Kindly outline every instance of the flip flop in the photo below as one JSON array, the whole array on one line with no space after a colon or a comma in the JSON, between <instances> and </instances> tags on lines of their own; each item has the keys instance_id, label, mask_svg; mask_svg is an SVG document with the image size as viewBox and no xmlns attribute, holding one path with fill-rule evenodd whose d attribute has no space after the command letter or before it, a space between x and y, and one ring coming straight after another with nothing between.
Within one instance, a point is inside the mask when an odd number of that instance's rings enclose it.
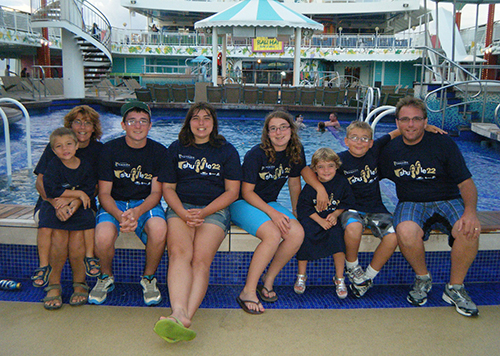
<instances>
[{"instance_id":1,"label":"flip flop","mask_svg":"<svg viewBox=\"0 0 500 356\"><path fill-rule=\"evenodd\" d=\"M278 296L274 290L273 289L269 290L264 286L262 285L258 285L257 287L257 291L263 301L270 303L276 302L278 300ZM269 297L269 294L274 292L275 294L275 296L273 297ZM264 295L263 291L265 290L268 296Z\"/></svg>"},{"instance_id":2,"label":"flip flop","mask_svg":"<svg viewBox=\"0 0 500 356\"><path fill-rule=\"evenodd\" d=\"M248 308L245 303L252 303L257 305L257 306L261 303L248 300L243 300L238 296L236 299L240 307L247 313L254 315L258 315L263 314L263 311L257 310L253 310Z\"/></svg>"},{"instance_id":3,"label":"flip flop","mask_svg":"<svg viewBox=\"0 0 500 356\"><path fill-rule=\"evenodd\" d=\"M196 336L196 332L188 328L184 327L182 323L176 317L170 317L165 319L161 319L155 324L154 331L161 337L165 340L170 343L174 343L180 341L188 341L193 340ZM171 318L176 320L169 319Z\"/></svg>"}]
</instances>

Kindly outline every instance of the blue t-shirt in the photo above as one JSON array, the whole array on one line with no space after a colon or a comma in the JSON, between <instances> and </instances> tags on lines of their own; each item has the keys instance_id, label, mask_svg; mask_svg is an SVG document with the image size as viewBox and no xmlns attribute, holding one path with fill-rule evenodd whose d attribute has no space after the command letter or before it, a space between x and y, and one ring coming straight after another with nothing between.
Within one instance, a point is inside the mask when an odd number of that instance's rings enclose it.
<instances>
[{"instance_id":1,"label":"blue t-shirt","mask_svg":"<svg viewBox=\"0 0 500 356\"><path fill-rule=\"evenodd\" d=\"M390 142L382 149L380 158L381 177L391 179L395 184L399 201L422 202L429 202L455 199L461 197L458 185L472 176L456 143L449 136L425 132L421 141L414 145L408 145L404 143L402 137L398 137Z\"/></svg>"},{"instance_id":2,"label":"blue t-shirt","mask_svg":"<svg viewBox=\"0 0 500 356\"><path fill-rule=\"evenodd\" d=\"M50 161L45 170L43 181L45 191L48 198L58 198L63 194L65 190L80 190L85 192L90 198L94 194L97 181L89 162L85 159L81 159L79 167L72 169L65 166L59 158L55 157Z\"/></svg>"},{"instance_id":3,"label":"blue t-shirt","mask_svg":"<svg viewBox=\"0 0 500 356\"><path fill-rule=\"evenodd\" d=\"M148 138L145 147L137 149L130 147L126 142L124 137L120 137L106 143L102 151L102 156L99 162L99 180L107 181L113 183L111 195L114 200L121 201L137 200L146 199L151 193L151 184L154 177L158 177L165 163L166 149L162 144Z\"/></svg>"},{"instance_id":4,"label":"blue t-shirt","mask_svg":"<svg viewBox=\"0 0 500 356\"><path fill-rule=\"evenodd\" d=\"M86 148L79 148L76 152L76 157L83 159L90 163L89 167L93 175L93 179L97 182L97 169L100 156L103 146L104 146L102 142L91 140ZM35 175L42 174L44 175L48 165L56 156L51 147L49 143L44 150L34 170ZM43 200L41 197L39 197L35 208L35 212L38 210ZM96 210L95 204L95 199L92 199L92 208ZM93 195L88 197L93 198Z\"/></svg>"},{"instance_id":5,"label":"blue t-shirt","mask_svg":"<svg viewBox=\"0 0 500 356\"><path fill-rule=\"evenodd\" d=\"M239 154L233 145L226 141L220 147L214 147L209 143L193 146L183 146L177 139L168 148L166 167L163 173L159 178L159 182L172 183L176 183L176 192L182 202L197 205L207 205L225 192L225 179L230 180L241 181L242 174Z\"/></svg>"},{"instance_id":6,"label":"blue t-shirt","mask_svg":"<svg viewBox=\"0 0 500 356\"><path fill-rule=\"evenodd\" d=\"M292 164L285 151L276 152L275 162L270 162L264 151L259 144L249 150L245 156L243 166L243 181L248 183L255 184L255 192L261 199L267 203L277 200L278 195L289 177L300 177L301 171L306 165L305 154L302 146L300 155L301 159L301 164Z\"/></svg>"},{"instance_id":7,"label":"blue t-shirt","mask_svg":"<svg viewBox=\"0 0 500 356\"><path fill-rule=\"evenodd\" d=\"M391 140L391 136L387 134L374 141L373 145L363 157L355 157L348 151L339 153L342 164L338 171L341 174L346 177L351 187L355 197L355 203L352 208L360 212L373 213L388 213L382 201L379 182L378 162L381 149Z\"/></svg>"}]
</instances>

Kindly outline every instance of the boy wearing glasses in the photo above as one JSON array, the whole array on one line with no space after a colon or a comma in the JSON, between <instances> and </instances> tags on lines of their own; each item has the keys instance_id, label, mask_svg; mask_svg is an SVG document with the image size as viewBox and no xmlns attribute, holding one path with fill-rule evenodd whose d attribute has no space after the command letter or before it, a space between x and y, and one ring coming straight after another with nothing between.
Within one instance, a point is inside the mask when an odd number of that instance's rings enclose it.
<instances>
[{"instance_id":1,"label":"boy wearing glasses","mask_svg":"<svg viewBox=\"0 0 500 356\"><path fill-rule=\"evenodd\" d=\"M351 282L350 289L357 298L362 297L373 284L373 280L391 256L397 246L397 241L392 222L392 216L383 204L380 191L378 169L378 158L381 148L398 135L397 129L374 141L372 129L368 123L360 121L354 121L347 127L345 142L349 151L340 152L339 156L342 162L339 172L345 176L350 184L355 197L355 205L341 215L341 221L345 231L344 236L346 247L346 272ZM358 261L358 252L364 228L370 228L374 236L380 238L381 242L375 251L371 262L364 272Z\"/></svg>"},{"instance_id":2,"label":"boy wearing glasses","mask_svg":"<svg viewBox=\"0 0 500 356\"><path fill-rule=\"evenodd\" d=\"M394 223L401 252L410 264L416 274L414 284L407 297L408 302L417 306L424 305L427 301L427 295L432 287L432 280L426 264L424 242L434 226L449 235L449 244L452 248L450 278L444 289L442 299L450 304L455 305L457 312L465 316L478 316L478 309L465 290L463 283L469 268L477 253L481 226L476 214L477 190L461 153L454 141L447 137L426 132L427 118L425 103L413 97L407 97L400 100L396 107L396 123L402 136L388 143L381 153L381 174L395 183L399 201L394 214Z\"/></svg>"},{"instance_id":3,"label":"boy wearing glasses","mask_svg":"<svg viewBox=\"0 0 500 356\"><path fill-rule=\"evenodd\" d=\"M346 211L341 215L341 221L345 230L344 237L346 248L346 272L351 282L350 289L357 298L362 297L373 284L373 280L392 255L397 245L397 240L392 220L392 216L385 207L382 201L379 183L379 175L378 168L380 151L385 145L400 134L399 130L395 130L373 141L373 130L367 122L355 121L347 127L345 141L348 151L341 152L339 156L342 162L339 172L345 176L350 184L354 194L356 203L353 208ZM358 252L364 228L369 228L374 236L380 238L381 240L366 271L358 263ZM430 124L428 130L434 132L444 133L445 132Z\"/></svg>"},{"instance_id":4,"label":"boy wearing glasses","mask_svg":"<svg viewBox=\"0 0 500 356\"><path fill-rule=\"evenodd\" d=\"M165 249L167 227L163 210L160 204L162 193L161 183L157 181L167 149L159 143L147 137L151 127L151 111L147 104L139 101L132 101L122 106L121 111L123 119L121 125L126 134L105 144L99 164L99 192L98 196L100 205L96 219L96 254L101 260L101 273L89 297L89 303L101 304L107 299L107 293L114 289L114 279L112 271L112 261L119 232L135 232L146 247L146 261L143 275L140 282L143 289L145 305L158 304L161 300L161 294L156 284L155 273Z\"/></svg>"}]
</instances>

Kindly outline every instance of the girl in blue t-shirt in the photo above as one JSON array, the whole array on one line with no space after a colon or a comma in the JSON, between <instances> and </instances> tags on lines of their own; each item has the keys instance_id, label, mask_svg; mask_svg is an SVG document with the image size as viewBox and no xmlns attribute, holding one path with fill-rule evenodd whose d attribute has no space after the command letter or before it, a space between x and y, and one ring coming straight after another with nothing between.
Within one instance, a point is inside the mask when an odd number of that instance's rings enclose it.
<instances>
[{"instance_id":1,"label":"girl in blue t-shirt","mask_svg":"<svg viewBox=\"0 0 500 356\"><path fill-rule=\"evenodd\" d=\"M264 309L257 296L257 291L264 302L275 302L278 298L273 286L276 276L297 251L302 243L305 232L293 213L275 201L287 180L294 214L301 187L301 175L318 192L321 210L327 207L328 197L324 188L310 168L306 166L304 151L291 115L282 111L277 111L267 114L260 143L249 150L245 156L243 168L242 198L230 206L232 222L261 240L255 251L250 265L245 286L237 298L237 302L244 311L251 314L262 314ZM262 279L263 285L257 285L261 276L269 262L272 262Z\"/></svg>"},{"instance_id":2,"label":"girl in blue t-shirt","mask_svg":"<svg viewBox=\"0 0 500 356\"><path fill-rule=\"evenodd\" d=\"M168 205L166 216L168 221L167 246L169 261L167 280L172 313L169 317L162 317L155 325L155 332L168 342L187 341L192 340L197 334L190 327L193 317L204 297L208 286L210 265L230 226L229 205L238 198L241 178L240 158L235 148L218 133L218 123L216 113L213 107L206 103L197 103L192 106L188 112L177 141L173 142L168 149L166 168L159 177L159 181L163 183L163 196Z\"/></svg>"}]
</instances>

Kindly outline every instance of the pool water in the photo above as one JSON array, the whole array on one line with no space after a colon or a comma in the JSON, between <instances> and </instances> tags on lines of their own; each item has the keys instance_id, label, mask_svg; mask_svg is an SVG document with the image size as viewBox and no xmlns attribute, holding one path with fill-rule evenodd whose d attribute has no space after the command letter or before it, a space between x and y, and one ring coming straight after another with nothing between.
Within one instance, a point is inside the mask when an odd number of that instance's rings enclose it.
<instances>
[{"instance_id":1,"label":"pool water","mask_svg":"<svg viewBox=\"0 0 500 356\"><path fill-rule=\"evenodd\" d=\"M6 173L6 162L4 134L0 133L0 203L29 204L34 204L38 197L35 187L35 177L27 167L25 121L11 125L11 145L13 172L12 183L8 187ZM500 153L493 148L483 147L475 133L468 140L460 139L456 140L472 173L478 189L478 210L500 210L500 177L498 173L500 166ZM237 148L242 160L246 152L254 145L260 142L263 118L237 118L220 120L220 133ZM44 115L38 115L31 118L32 159L34 168L47 144L50 133L56 128L62 125L63 119L68 110L60 110ZM306 128L300 130L300 135L308 162L315 150L321 147L329 147L338 152L346 149L344 142L345 132L329 131L322 133L316 131L317 121L305 121ZM182 125L182 118L162 117L153 118L153 127L150 133L149 137L167 146L176 139ZM122 118L109 112L101 115L103 134L102 141L106 142L123 134L120 123ZM385 180L381 182L383 198L389 210L393 210L397 200L392 182ZM381 123L377 125L375 137L379 137L395 128L395 124ZM286 185L279 197L280 202L286 206L290 206ZM341 122L344 127L349 123Z\"/></svg>"}]
</instances>

